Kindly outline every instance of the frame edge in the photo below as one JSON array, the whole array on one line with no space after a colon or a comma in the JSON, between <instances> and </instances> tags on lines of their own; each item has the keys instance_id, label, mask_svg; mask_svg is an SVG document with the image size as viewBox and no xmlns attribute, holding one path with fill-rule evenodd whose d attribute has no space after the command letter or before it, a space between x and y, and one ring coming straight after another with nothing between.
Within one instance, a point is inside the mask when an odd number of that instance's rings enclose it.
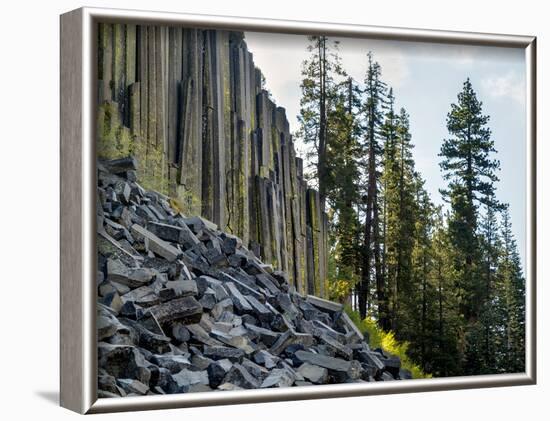
<instances>
[{"instance_id":1,"label":"frame edge","mask_svg":"<svg viewBox=\"0 0 550 421\"><path fill-rule=\"evenodd\" d=\"M489 33L442 30L438 29L420 29L405 27L398 27L369 25L353 23L337 23L250 17L242 17L223 15L213 15L175 12L95 7L85 7L86 11L95 19L106 22L117 23L132 21L133 23L148 25L154 24L169 25L193 25L208 29L236 30L258 32L271 32L306 35L316 34L335 35L347 37L368 37L374 39L384 40L458 44L489 46L497 44L501 47L514 48L526 48L534 37L530 35L512 35L496 33Z\"/></svg>"},{"instance_id":2,"label":"frame edge","mask_svg":"<svg viewBox=\"0 0 550 421\"><path fill-rule=\"evenodd\" d=\"M444 382L439 379L406 380L406 384L396 387L394 382L383 383L322 385L299 388L294 387L266 390L259 389L218 393L207 392L187 394L114 398L98 399L89 410L90 414L184 408L211 406L306 400L342 398L347 397L361 397L396 394L443 391L479 388L488 388L514 386L528 386L533 384L532 378L524 372L516 374L505 374L476 376L476 383L472 384L471 377L460 377L446 378Z\"/></svg>"},{"instance_id":3,"label":"frame edge","mask_svg":"<svg viewBox=\"0 0 550 421\"><path fill-rule=\"evenodd\" d=\"M537 306L537 224L537 95L537 39L534 35L525 49L526 81L526 142L528 150L527 157L527 216L527 250L525 275L526 281L526 308L530 311L526 313L526 372L530 379L532 384L537 384L537 320L536 316Z\"/></svg>"},{"instance_id":4,"label":"frame edge","mask_svg":"<svg viewBox=\"0 0 550 421\"><path fill-rule=\"evenodd\" d=\"M82 213L83 207L81 185L82 181L83 89L83 59L82 42L84 33L83 28L83 9L77 9L60 16L60 402L61 406L81 414L86 412L88 408L84 400L83 380L85 367L88 363L84 357L85 349L84 332L82 328L88 317L83 310L82 243Z\"/></svg>"}]
</instances>

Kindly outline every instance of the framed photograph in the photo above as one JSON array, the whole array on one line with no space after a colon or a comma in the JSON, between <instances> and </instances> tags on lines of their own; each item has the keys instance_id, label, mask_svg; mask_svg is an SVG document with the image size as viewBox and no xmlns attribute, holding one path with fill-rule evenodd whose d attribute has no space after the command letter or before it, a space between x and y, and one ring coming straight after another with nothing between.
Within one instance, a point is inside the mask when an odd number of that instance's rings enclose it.
<instances>
[{"instance_id":1,"label":"framed photograph","mask_svg":"<svg viewBox=\"0 0 550 421\"><path fill-rule=\"evenodd\" d=\"M61 15L61 405L80 413L90 413L536 384L535 271L536 38L532 36L484 34L105 9L83 8Z\"/></svg>"}]
</instances>

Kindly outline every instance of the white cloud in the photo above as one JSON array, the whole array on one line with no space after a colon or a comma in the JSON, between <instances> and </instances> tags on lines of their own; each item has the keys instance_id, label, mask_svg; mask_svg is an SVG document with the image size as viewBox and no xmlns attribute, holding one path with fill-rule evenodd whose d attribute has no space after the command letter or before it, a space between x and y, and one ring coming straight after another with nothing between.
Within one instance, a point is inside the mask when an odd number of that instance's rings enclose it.
<instances>
[{"instance_id":1,"label":"white cloud","mask_svg":"<svg viewBox=\"0 0 550 421\"><path fill-rule=\"evenodd\" d=\"M482 87L485 93L494 98L510 98L522 105L525 103L525 96L526 92L525 81L518 73L511 71L503 75L492 75L482 80Z\"/></svg>"}]
</instances>

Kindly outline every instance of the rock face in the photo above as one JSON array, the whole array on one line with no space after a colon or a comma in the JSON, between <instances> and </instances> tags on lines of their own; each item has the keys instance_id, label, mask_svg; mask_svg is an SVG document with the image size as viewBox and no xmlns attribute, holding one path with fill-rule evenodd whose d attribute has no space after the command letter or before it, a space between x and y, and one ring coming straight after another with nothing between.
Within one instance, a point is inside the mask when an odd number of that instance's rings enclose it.
<instances>
[{"instance_id":1,"label":"rock face","mask_svg":"<svg viewBox=\"0 0 550 421\"><path fill-rule=\"evenodd\" d=\"M302 159L297 158L284 107L277 106L263 88L261 71L256 67L243 33L239 32L201 29L101 23L98 29L99 142L103 139L111 148L122 138L133 139L142 145L148 162L154 162L170 188L170 196L179 198L187 214L200 215L214 222L222 231L234 234L263 261L287 273L289 282L299 293L326 296L327 246L327 215L320 209L318 192L309 186L304 177ZM173 241L179 230L166 231L163 227L151 226L149 231L165 241ZM122 159L112 163L113 172L122 175L133 163ZM121 185L124 203L128 203L129 191ZM146 206L139 208L139 214L148 216L151 210ZM222 247L234 248L233 240L223 241ZM168 259L173 254L160 244ZM162 160L156 161L155 153L161 153ZM150 248L158 244L153 240ZM240 253L233 260L241 259Z\"/></svg>"},{"instance_id":2,"label":"rock face","mask_svg":"<svg viewBox=\"0 0 550 421\"><path fill-rule=\"evenodd\" d=\"M382 350L371 350L361 333L345 314L341 305L298 293L285 275L259 260L238 238L218 230L216 225L199 217L186 217L171 207L168 198L156 192L145 191L132 179L132 169L119 171L124 161L98 163L97 219L98 223L98 309L99 393L102 397L193 392L197 391L284 387L303 385L394 380L411 376L401 368L399 359L385 354ZM116 189L120 185L126 185L129 189Z\"/></svg>"}]
</instances>

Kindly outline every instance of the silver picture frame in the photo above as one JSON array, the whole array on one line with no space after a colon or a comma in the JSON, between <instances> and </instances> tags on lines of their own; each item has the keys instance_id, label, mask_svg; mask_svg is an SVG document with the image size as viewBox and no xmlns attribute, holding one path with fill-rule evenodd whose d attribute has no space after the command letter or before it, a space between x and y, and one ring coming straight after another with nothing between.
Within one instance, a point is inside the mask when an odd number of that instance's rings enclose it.
<instances>
[{"instance_id":1,"label":"silver picture frame","mask_svg":"<svg viewBox=\"0 0 550 421\"><path fill-rule=\"evenodd\" d=\"M60 109L60 152L61 164L60 175L61 243L60 258L60 402L61 406L83 414L234 404L345 397L536 384L536 37L402 28L201 15L97 8L81 8L61 15L60 21L61 48ZM526 281L526 373L486 375L358 384L347 384L258 390L97 399L97 351L95 321L96 283L96 231L95 208L96 164L94 139L95 117L97 22L124 22L298 34L320 34L373 39L522 48L525 52L526 74L526 133L527 157L526 192L527 238L525 275Z\"/></svg>"}]
</instances>

